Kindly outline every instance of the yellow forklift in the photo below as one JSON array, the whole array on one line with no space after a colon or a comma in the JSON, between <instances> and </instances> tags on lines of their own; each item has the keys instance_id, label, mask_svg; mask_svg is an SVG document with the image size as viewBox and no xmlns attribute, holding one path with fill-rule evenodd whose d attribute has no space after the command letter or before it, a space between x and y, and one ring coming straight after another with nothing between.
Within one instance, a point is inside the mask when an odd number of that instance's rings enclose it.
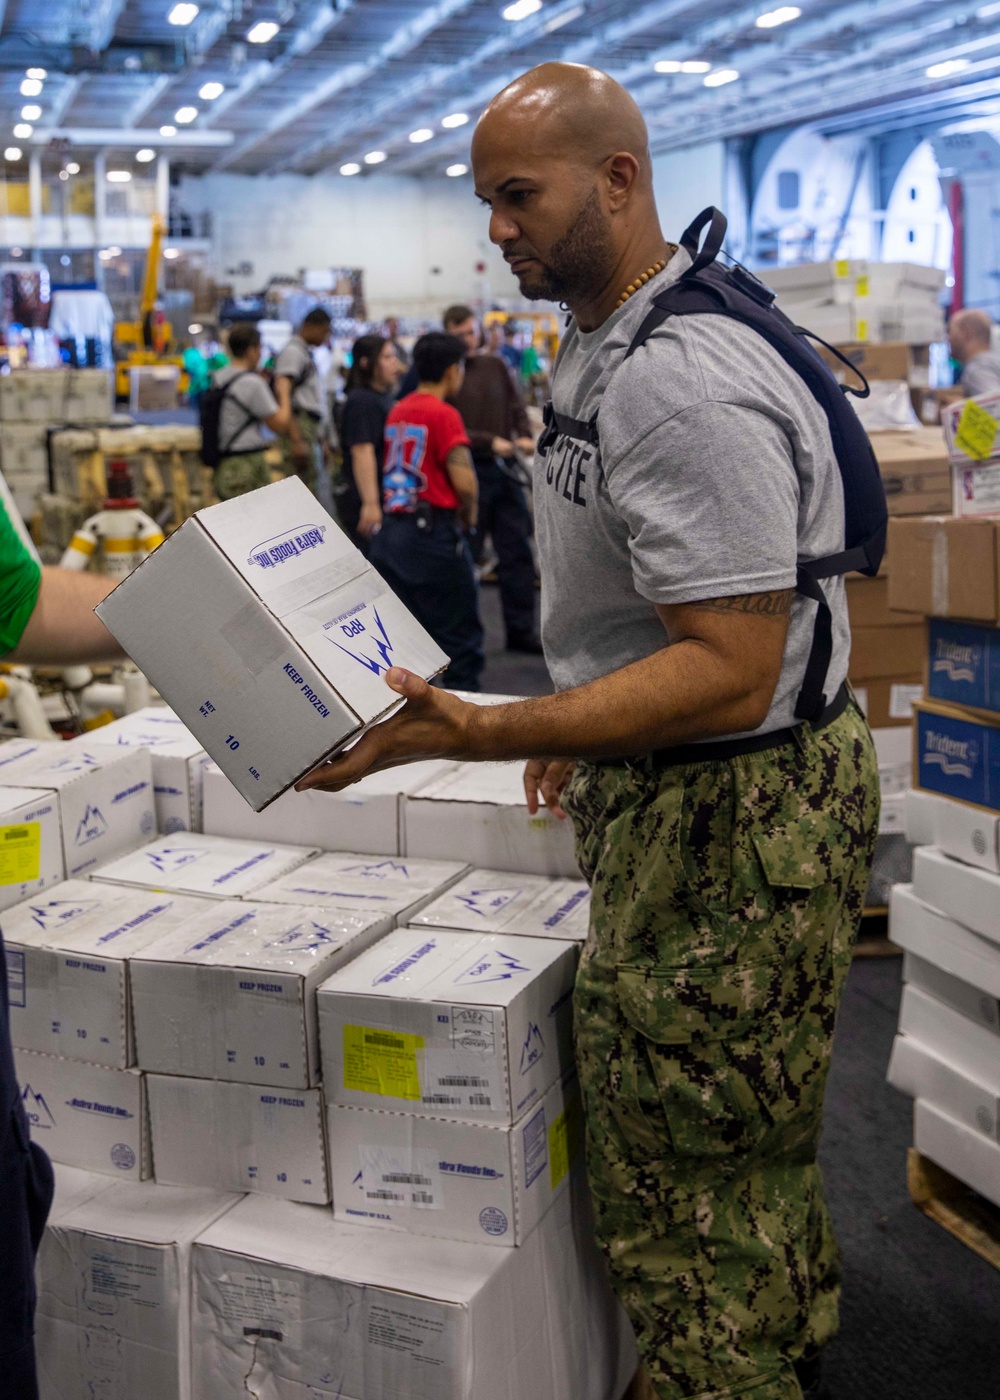
<instances>
[{"instance_id":1,"label":"yellow forklift","mask_svg":"<svg viewBox=\"0 0 1000 1400\"><path fill-rule=\"evenodd\" d=\"M138 320L115 322L114 341L116 359L115 374L115 390L117 399L128 399L130 395L130 370L134 367L157 365L177 365L181 370L180 391L185 393L189 385L189 377L184 369L182 354L172 349L172 332L169 322L156 311L160 267L166 224L161 214L154 214L151 221L151 237L145 263Z\"/></svg>"}]
</instances>

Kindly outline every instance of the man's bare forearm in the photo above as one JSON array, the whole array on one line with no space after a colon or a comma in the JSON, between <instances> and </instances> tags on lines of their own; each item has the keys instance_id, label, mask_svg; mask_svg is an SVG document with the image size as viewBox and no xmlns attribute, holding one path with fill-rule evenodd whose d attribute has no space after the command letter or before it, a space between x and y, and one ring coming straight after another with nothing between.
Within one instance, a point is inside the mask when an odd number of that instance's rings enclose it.
<instances>
[{"instance_id":1,"label":"man's bare forearm","mask_svg":"<svg viewBox=\"0 0 1000 1400\"><path fill-rule=\"evenodd\" d=\"M551 696L516 703L478 708L470 718L470 738L479 759L506 760L538 757L613 758L754 729L765 719L771 696L748 691L721 656L699 641L687 639L586 685Z\"/></svg>"},{"instance_id":2,"label":"man's bare forearm","mask_svg":"<svg viewBox=\"0 0 1000 1400\"><path fill-rule=\"evenodd\" d=\"M92 611L115 586L115 581L99 574L84 573L48 566L42 572L42 580L37 603L19 644L5 660L40 665L69 665L122 660L124 654L118 642Z\"/></svg>"}]
</instances>

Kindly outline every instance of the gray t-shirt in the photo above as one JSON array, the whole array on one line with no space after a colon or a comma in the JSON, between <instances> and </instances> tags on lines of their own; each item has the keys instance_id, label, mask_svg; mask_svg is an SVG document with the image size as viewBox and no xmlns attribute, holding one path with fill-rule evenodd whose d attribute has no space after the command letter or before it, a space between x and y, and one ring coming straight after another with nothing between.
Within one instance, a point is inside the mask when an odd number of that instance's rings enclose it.
<instances>
[{"instance_id":1,"label":"gray t-shirt","mask_svg":"<svg viewBox=\"0 0 1000 1400\"><path fill-rule=\"evenodd\" d=\"M265 419L276 413L279 407L267 382L257 373L244 370L234 365L228 365L216 372L213 378L214 386L223 388L232 382L232 387L223 399L219 411L219 445L223 453L239 453L264 449L269 443L261 427Z\"/></svg>"},{"instance_id":2,"label":"gray t-shirt","mask_svg":"<svg viewBox=\"0 0 1000 1400\"><path fill-rule=\"evenodd\" d=\"M558 690L584 684L663 649L666 633L653 606L794 588L797 561L834 554L844 545L843 489L825 415L795 372L753 330L717 315L670 318L623 367L623 357L654 296L691 265L687 253L678 249L666 268L592 334L569 325L553 373L553 404L559 414L585 422L599 409L600 448L560 435L545 456L536 455L534 501L542 571L542 632L546 658ZM815 604L795 596L781 676L762 733L790 725L813 638ZM850 642L843 580L824 584L833 615L834 647L824 692L831 700L846 675Z\"/></svg>"},{"instance_id":3,"label":"gray t-shirt","mask_svg":"<svg viewBox=\"0 0 1000 1400\"><path fill-rule=\"evenodd\" d=\"M1000 391L1000 354L990 350L974 357L964 366L959 382L961 387L969 397Z\"/></svg>"},{"instance_id":4,"label":"gray t-shirt","mask_svg":"<svg viewBox=\"0 0 1000 1400\"><path fill-rule=\"evenodd\" d=\"M318 418L322 416L322 406L319 377L310 348L300 336L294 334L276 358L274 369L275 376L282 376L291 379L293 384L292 406L295 411L307 412Z\"/></svg>"}]
</instances>

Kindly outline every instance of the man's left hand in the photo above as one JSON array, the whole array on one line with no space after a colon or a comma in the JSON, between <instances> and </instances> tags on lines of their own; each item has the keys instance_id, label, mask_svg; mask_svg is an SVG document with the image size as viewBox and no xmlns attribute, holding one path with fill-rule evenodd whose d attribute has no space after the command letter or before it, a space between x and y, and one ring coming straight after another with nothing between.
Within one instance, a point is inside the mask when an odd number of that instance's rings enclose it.
<instances>
[{"instance_id":1,"label":"man's left hand","mask_svg":"<svg viewBox=\"0 0 1000 1400\"><path fill-rule=\"evenodd\" d=\"M395 666L386 673L386 683L407 701L403 708L387 720L374 726L347 752L319 766L296 783L296 792L314 789L337 792L374 772L412 762L429 759L469 759L477 757L471 731L479 708L431 685L420 677Z\"/></svg>"}]
</instances>

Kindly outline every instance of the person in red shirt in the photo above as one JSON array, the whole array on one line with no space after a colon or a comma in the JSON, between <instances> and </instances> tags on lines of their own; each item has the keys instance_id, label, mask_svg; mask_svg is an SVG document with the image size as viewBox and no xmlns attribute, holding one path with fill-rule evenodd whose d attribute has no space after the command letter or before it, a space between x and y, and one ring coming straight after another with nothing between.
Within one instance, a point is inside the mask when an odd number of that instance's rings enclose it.
<instances>
[{"instance_id":1,"label":"person in red shirt","mask_svg":"<svg viewBox=\"0 0 1000 1400\"><path fill-rule=\"evenodd\" d=\"M479 614L478 591L468 534L476 528L478 485L467 434L460 413L445 400L458 392L463 381L465 348L453 335L434 331L420 338L412 351L419 387L392 407L386 422L383 485L383 516L381 526L371 537L370 560L409 609L451 658L441 682L447 687L477 692L484 663L483 632Z\"/></svg>"}]
</instances>

